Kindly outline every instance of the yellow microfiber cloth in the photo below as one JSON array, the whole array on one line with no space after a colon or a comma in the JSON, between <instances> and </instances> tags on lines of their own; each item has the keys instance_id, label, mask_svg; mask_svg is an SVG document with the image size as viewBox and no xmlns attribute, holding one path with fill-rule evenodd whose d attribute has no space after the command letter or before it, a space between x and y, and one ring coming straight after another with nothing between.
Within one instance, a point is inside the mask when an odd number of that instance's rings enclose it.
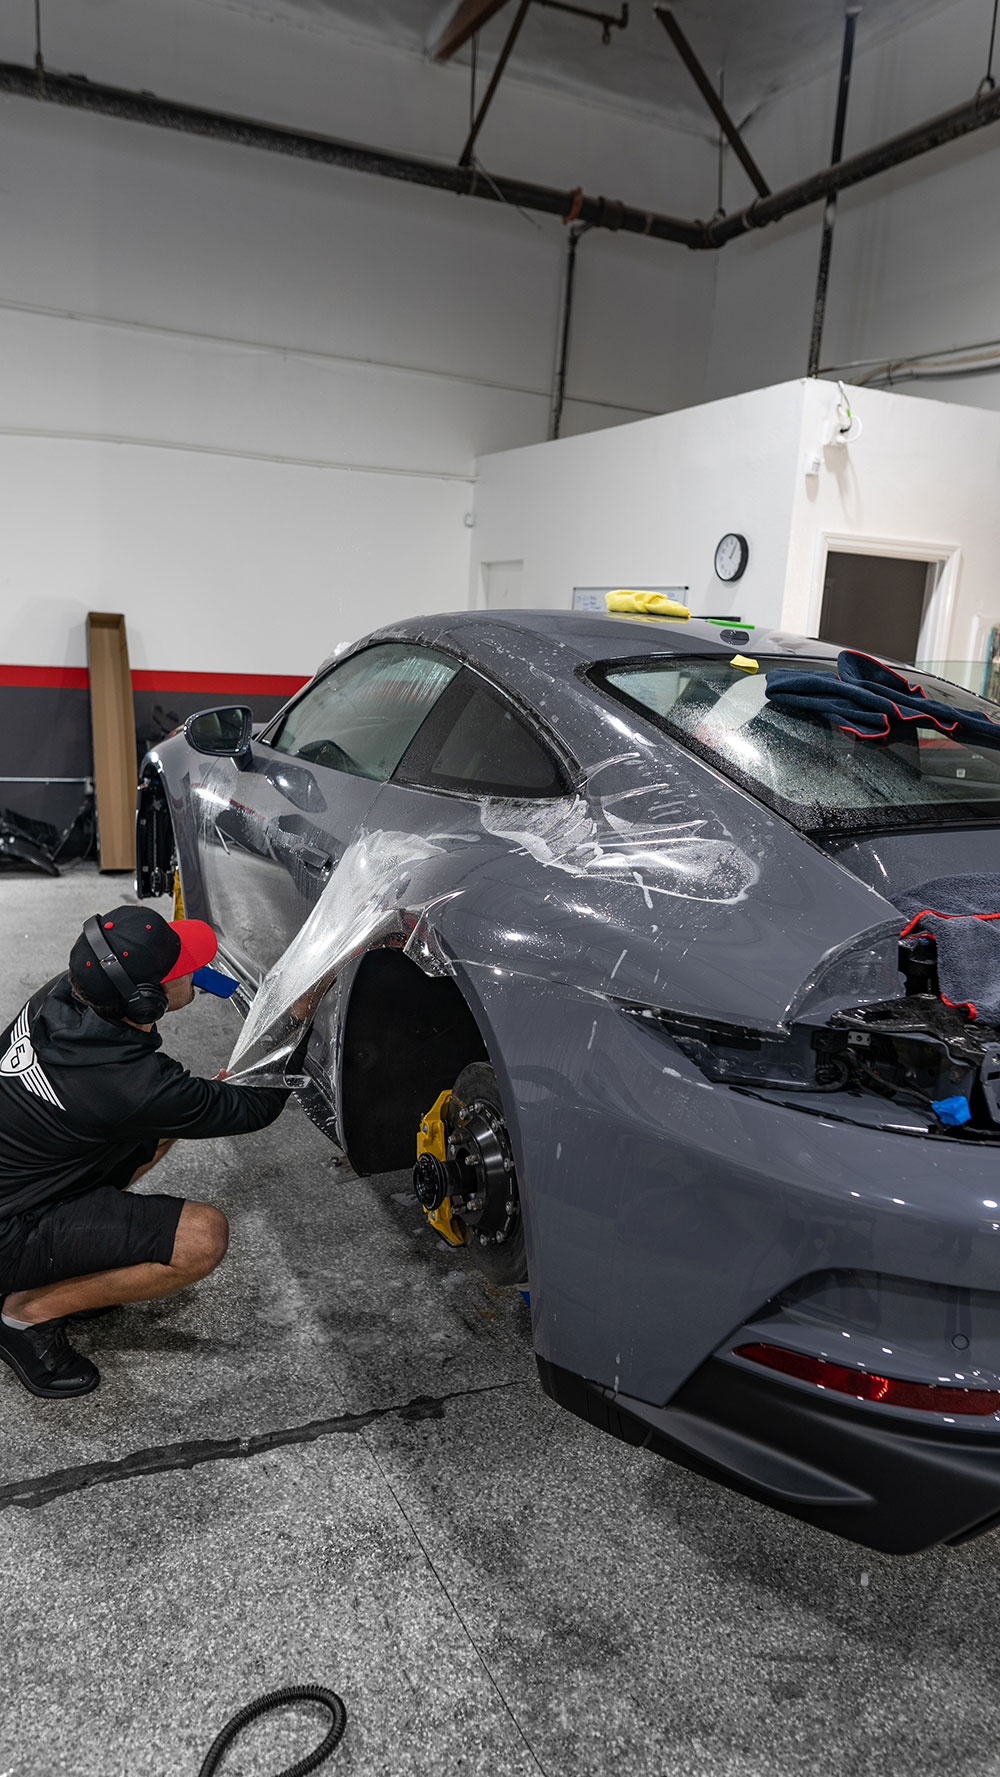
<instances>
[{"instance_id":1,"label":"yellow microfiber cloth","mask_svg":"<svg viewBox=\"0 0 1000 1777\"><path fill-rule=\"evenodd\" d=\"M622 612L681 619L688 619L691 613L687 607L663 594L649 591L619 589L605 593L606 605L609 612Z\"/></svg>"},{"instance_id":2,"label":"yellow microfiber cloth","mask_svg":"<svg viewBox=\"0 0 1000 1777\"><path fill-rule=\"evenodd\" d=\"M729 666L751 672L755 672L759 670L759 664L756 659L739 654L735 654L730 661Z\"/></svg>"}]
</instances>

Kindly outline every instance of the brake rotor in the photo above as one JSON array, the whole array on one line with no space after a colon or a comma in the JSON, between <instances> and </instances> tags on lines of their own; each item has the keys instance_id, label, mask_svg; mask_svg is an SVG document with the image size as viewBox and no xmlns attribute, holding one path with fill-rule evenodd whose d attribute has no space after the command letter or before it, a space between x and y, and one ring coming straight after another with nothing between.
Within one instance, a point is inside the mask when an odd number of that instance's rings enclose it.
<instances>
[{"instance_id":1,"label":"brake rotor","mask_svg":"<svg viewBox=\"0 0 1000 1777\"><path fill-rule=\"evenodd\" d=\"M503 1245L515 1230L519 1217L519 1204L511 1144L502 1114L485 1100L477 1099L466 1105L458 1103L454 1094L445 1112L446 1150L452 1184L450 1193L452 1213L468 1237L484 1245Z\"/></svg>"}]
</instances>

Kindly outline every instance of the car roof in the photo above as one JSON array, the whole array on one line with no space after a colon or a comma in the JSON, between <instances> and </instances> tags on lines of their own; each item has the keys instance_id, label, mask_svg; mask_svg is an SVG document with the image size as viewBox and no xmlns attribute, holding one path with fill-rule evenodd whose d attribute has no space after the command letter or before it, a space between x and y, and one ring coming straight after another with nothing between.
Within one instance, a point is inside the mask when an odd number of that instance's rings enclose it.
<instances>
[{"instance_id":1,"label":"car roof","mask_svg":"<svg viewBox=\"0 0 1000 1777\"><path fill-rule=\"evenodd\" d=\"M471 610L413 619L391 625L392 635L410 634L427 640L433 632L441 642L450 637L474 653L477 639L486 647L489 636L499 628L568 648L582 660L646 657L653 655L730 654L737 645L770 655L837 657L837 646L784 631L759 628L732 620L697 618L675 620L627 614L535 608ZM734 632L740 632L738 644L734 639Z\"/></svg>"}]
</instances>

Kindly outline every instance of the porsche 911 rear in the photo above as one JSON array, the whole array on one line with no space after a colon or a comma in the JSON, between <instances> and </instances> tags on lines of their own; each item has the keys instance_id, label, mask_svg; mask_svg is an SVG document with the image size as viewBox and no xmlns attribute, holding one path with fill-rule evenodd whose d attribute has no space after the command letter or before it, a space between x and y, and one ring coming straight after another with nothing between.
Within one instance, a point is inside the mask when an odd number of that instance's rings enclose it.
<instances>
[{"instance_id":1,"label":"porsche 911 rear","mask_svg":"<svg viewBox=\"0 0 1000 1777\"><path fill-rule=\"evenodd\" d=\"M619 1002L618 1064L576 1164L604 1171L618 1214L605 1233L617 1251L613 1273L591 1265L591 1280L622 1302L616 1378L598 1383L540 1353L542 1381L555 1399L604 1428L860 1543L901 1554L976 1535L1000 1521L1000 1033L996 1020L996 980L982 981L984 1004L951 1004L938 976L945 964L926 925L900 912L891 996L851 1004L843 969L840 994L807 996L780 1029ZM648 661L599 670L600 685L634 711L643 711L806 833L810 843L903 907L921 880L968 884L967 924L998 909L975 898L1000 886L988 867L1000 863L1000 750L923 735L867 751L829 725L787 720L767 704L764 681L723 661ZM975 930L976 950L948 965L990 971L992 963ZM561 1007L548 1034L566 1045L567 1007ZM985 706L948 687L955 706L978 713ZM539 1212L567 1229L571 1218L545 1203Z\"/></svg>"},{"instance_id":2,"label":"porsche 911 rear","mask_svg":"<svg viewBox=\"0 0 1000 1777\"><path fill-rule=\"evenodd\" d=\"M489 1276L530 1283L533 1339L545 1388L579 1414L788 1512L862 1543L901 1553L975 1534L1000 1519L1000 729L997 709L957 687L792 636L586 613L479 611L410 620L330 660L280 719L235 750L188 727L145 761L139 803L139 892L158 893L178 865L188 913L211 920L248 990L288 969L294 997L262 993L254 1004L261 1061L286 1054L301 1007L318 1006L305 1064L336 1138L360 1173L418 1163L414 1189L438 1232L457 1236Z\"/></svg>"}]
</instances>

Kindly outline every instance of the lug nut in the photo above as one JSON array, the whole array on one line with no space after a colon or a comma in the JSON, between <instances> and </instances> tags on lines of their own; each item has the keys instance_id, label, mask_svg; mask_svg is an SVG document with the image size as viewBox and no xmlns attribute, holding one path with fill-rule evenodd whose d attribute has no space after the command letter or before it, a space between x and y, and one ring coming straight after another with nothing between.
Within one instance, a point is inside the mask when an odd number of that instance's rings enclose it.
<instances>
[{"instance_id":1,"label":"lug nut","mask_svg":"<svg viewBox=\"0 0 1000 1777\"><path fill-rule=\"evenodd\" d=\"M488 1236L482 1233L479 1237L480 1244L484 1246L488 1244Z\"/></svg>"}]
</instances>

